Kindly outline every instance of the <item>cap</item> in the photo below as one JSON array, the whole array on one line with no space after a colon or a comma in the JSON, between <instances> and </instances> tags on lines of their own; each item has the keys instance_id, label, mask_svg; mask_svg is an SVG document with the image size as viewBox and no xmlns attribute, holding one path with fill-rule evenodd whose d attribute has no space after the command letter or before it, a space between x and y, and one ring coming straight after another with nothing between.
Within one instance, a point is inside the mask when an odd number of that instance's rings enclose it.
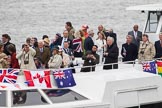
<instances>
[{"instance_id":1,"label":"cap","mask_svg":"<svg viewBox=\"0 0 162 108\"><path fill-rule=\"evenodd\" d=\"M50 42L49 38L44 38L44 40L43 41L49 44Z\"/></svg>"},{"instance_id":2,"label":"cap","mask_svg":"<svg viewBox=\"0 0 162 108\"><path fill-rule=\"evenodd\" d=\"M88 29L89 28L88 25L84 24L86 25L82 25L82 30Z\"/></svg>"}]
</instances>

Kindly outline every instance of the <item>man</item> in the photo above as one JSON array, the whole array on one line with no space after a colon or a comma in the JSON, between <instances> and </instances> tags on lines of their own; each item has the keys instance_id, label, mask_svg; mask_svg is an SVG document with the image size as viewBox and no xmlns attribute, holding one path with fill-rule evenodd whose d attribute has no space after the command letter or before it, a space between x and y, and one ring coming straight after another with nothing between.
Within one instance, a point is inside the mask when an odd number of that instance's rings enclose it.
<instances>
[{"instance_id":1,"label":"man","mask_svg":"<svg viewBox=\"0 0 162 108\"><path fill-rule=\"evenodd\" d=\"M104 64L103 69L107 69L105 70L110 69L117 69L118 67L118 63L117 65L118 60L119 50L117 46L118 45L114 43L114 38L112 37L107 37L107 51L103 54L105 58L105 63L104 61L105 66ZM116 63L117 64L112 64L112 63Z\"/></svg>"},{"instance_id":2,"label":"man","mask_svg":"<svg viewBox=\"0 0 162 108\"><path fill-rule=\"evenodd\" d=\"M2 41L4 45L4 49L3 52L7 55L12 55L8 52L7 48L8 50L8 45L13 44L15 46L13 43L10 43L11 38L10 37L8 34L3 34L2 37Z\"/></svg>"},{"instance_id":3,"label":"man","mask_svg":"<svg viewBox=\"0 0 162 108\"><path fill-rule=\"evenodd\" d=\"M162 58L162 33L160 33L159 36L159 40L155 42L154 46L155 46L156 53L155 58Z\"/></svg>"},{"instance_id":4,"label":"man","mask_svg":"<svg viewBox=\"0 0 162 108\"><path fill-rule=\"evenodd\" d=\"M62 48L64 44L64 41L68 41L69 43L69 48L72 48L72 41L73 40L69 39L68 35L68 31L66 30L64 30L63 35L63 37L61 37L59 44Z\"/></svg>"},{"instance_id":5,"label":"man","mask_svg":"<svg viewBox=\"0 0 162 108\"><path fill-rule=\"evenodd\" d=\"M137 58L138 52L137 46L133 43L132 42L133 37L131 35L127 35L126 38L126 43L122 44L122 47L121 54L123 58L122 60L123 62L128 61L133 61ZM134 62L129 62L132 63Z\"/></svg>"},{"instance_id":6,"label":"man","mask_svg":"<svg viewBox=\"0 0 162 108\"><path fill-rule=\"evenodd\" d=\"M69 48L69 44L66 40L64 43L64 45L63 52L69 56L70 60L70 62L69 67L73 67L74 67L73 62L74 58L75 60L74 55L72 49ZM73 68L72 71L74 73L75 73L75 69Z\"/></svg>"},{"instance_id":7,"label":"man","mask_svg":"<svg viewBox=\"0 0 162 108\"><path fill-rule=\"evenodd\" d=\"M51 68L56 69L60 69L60 68L62 64L62 58L60 54L59 56L59 47L54 47L52 51L52 56L49 61L48 63L48 67Z\"/></svg>"},{"instance_id":8,"label":"man","mask_svg":"<svg viewBox=\"0 0 162 108\"><path fill-rule=\"evenodd\" d=\"M65 27L65 28L68 32L68 35L69 39L73 40L74 39L74 35L75 31L73 27L71 22L66 22Z\"/></svg>"},{"instance_id":9,"label":"man","mask_svg":"<svg viewBox=\"0 0 162 108\"><path fill-rule=\"evenodd\" d=\"M38 47L34 50L36 50L36 56L35 57L39 59L41 62L43 67L48 68L48 62L50 58L50 49L45 47L44 44L43 40L39 40L38 43Z\"/></svg>"},{"instance_id":10,"label":"man","mask_svg":"<svg viewBox=\"0 0 162 108\"><path fill-rule=\"evenodd\" d=\"M81 72L86 72L95 71L95 65L99 63L99 56L96 52L98 48L98 46L97 45L93 45L92 50L91 51L87 51L86 54L81 58L85 61L84 62L83 66L92 66L90 67L83 67L81 70Z\"/></svg>"},{"instance_id":11,"label":"man","mask_svg":"<svg viewBox=\"0 0 162 108\"><path fill-rule=\"evenodd\" d=\"M93 38L94 34L93 30L91 30L87 33L90 35L85 39L84 46L85 51L91 51L94 44L94 42L92 38Z\"/></svg>"},{"instance_id":12,"label":"man","mask_svg":"<svg viewBox=\"0 0 162 108\"><path fill-rule=\"evenodd\" d=\"M140 31L138 31L138 25L134 25L133 30L129 32L128 31L128 35L132 35L133 37L132 44L133 42L136 46L137 45L138 48L141 40L142 42L142 32Z\"/></svg>"}]
</instances>

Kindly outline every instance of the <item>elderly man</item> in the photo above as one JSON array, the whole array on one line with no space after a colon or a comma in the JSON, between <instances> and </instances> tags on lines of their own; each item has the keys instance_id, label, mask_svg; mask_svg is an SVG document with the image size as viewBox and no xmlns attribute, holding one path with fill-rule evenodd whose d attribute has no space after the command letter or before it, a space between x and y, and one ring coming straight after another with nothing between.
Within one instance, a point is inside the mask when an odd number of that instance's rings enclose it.
<instances>
[{"instance_id":1,"label":"elderly man","mask_svg":"<svg viewBox=\"0 0 162 108\"><path fill-rule=\"evenodd\" d=\"M38 43L38 47L34 50L36 50L36 56L35 57L39 59L42 64L42 67L47 68L48 68L48 62L50 58L50 49L45 47L44 44L43 40L39 40Z\"/></svg>"},{"instance_id":2,"label":"elderly man","mask_svg":"<svg viewBox=\"0 0 162 108\"><path fill-rule=\"evenodd\" d=\"M159 36L159 40L155 42L155 46L154 44L156 52L155 58L162 58L162 33L160 33Z\"/></svg>"},{"instance_id":3,"label":"elderly man","mask_svg":"<svg viewBox=\"0 0 162 108\"><path fill-rule=\"evenodd\" d=\"M84 43L84 47L85 51L91 51L94 44L94 42L92 38L93 38L94 34L93 30L89 30L91 31L88 31L89 36L85 39Z\"/></svg>"},{"instance_id":4,"label":"elderly man","mask_svg":"<svg viewBox=\"0 0 162 108\"><path fill-rule=\"evenodd\" d=\"M105 60L104 64L105 64L103 67L103 69L117 69L118 68L118 64L111 64L113 63L117 63L118 61L119 50L117 46L114 42L114 38L112 37L107 37L107 50L104 54Z\"/></svg>"},{"instance_id":5,"label":"elderly man","mask_svg":"<svg viewBox=\"0 0 162 108\"><path fill-rule=\"evenodd\" d=\"M134 61L137 57L138 53L137 46L133 43L132 42L133 37L131 35L127 35L126 38L126 43L122 44L122 47L121 54L123 58L122 60L123 62L127 61ZM133 62L129 62L131 63Z\"/></svg>"},{"instance_id":6,"label":"elderly man","mask_svg":"<svg viewBox=\"0 0 162 108\"><path fill-rule=\"evenodd\" d=\"M135 43L133 44L137 45L138 48L141 40L142 42L142 32L138 30L138 25L134 25L133 30L129 32L128 31L128 35L132 35L133 37L132 43Z\"/></svg>"}]
</instances>

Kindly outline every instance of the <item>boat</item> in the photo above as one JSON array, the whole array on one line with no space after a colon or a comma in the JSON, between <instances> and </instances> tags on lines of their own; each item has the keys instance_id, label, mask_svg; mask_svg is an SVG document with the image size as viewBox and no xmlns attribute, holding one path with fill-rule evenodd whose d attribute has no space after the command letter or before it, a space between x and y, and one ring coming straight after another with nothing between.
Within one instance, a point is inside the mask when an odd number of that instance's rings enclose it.
<instances>
[{"instance_id":1,"label":"boat","mask_svg":"<svg viewBox=\"0 0 162 108\"><path fill-rule=\"evenodd\" d=\"M0 83L0 108L42 108L162 108L162 83L161 85L162 79L160 75L147 73L142 71L142 66L137 64L137 65L132 64L120 63L119 65L119 69L106 70L102 70L103 64L96 65L96 72L90 72L84 73L78 72L73 75L76 82L76 86L65 88L58 88L52 79L52 88L48 88L28 87L25 83L25 78L23 74L19 75L17 81L18 87L13 84L4 83ZM146 21L146 25L143 32L145 33L156 34L156 35L162 31L162 5L159 4L155 5L144 5L140 6L128 7L127 10L135 10L148 11L148 18ZM157 18L156 22L152 23L152 15ZM154 39L155 38L153 35L149 35ZM51 73L50 77L53 78L53 76ZM152 27L155 28L157 29L152 30ZM79 66L75 68L79 68Z\"/></svg>"}]
</instances>

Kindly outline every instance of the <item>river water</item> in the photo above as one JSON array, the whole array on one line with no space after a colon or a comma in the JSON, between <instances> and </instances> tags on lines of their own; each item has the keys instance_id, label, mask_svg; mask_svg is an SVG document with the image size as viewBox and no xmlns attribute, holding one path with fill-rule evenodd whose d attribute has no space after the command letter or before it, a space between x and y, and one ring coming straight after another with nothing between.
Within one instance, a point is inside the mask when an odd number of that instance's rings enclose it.
<instances>
[{"instance_id":1,"label":"river water","mask_svg":"<svg viewBox=\"0 0 162 108\"><path fill-rule=\"evenodd\" d=\"M132 30L132 26L135 24L139 24L139 28L142 32L146 17L146 14L142 13L138 11L126 11L125 8L129 6L145 4L156 3L162 2L161 0L0 0L0 34L8 33L12 37L12 42L16 44L17 49L20 49L23 42L25 42L26 37L34 36L40 39L44 34L49 35L51 40L56 32L62 33L64 29L65 22L71 21L73 25L76 30L80 29L82 24L88 24L90 28L97 32L97 26L101 24L107 29L112 28L117 34L118 42L118 46L121 47L121 44L125 42L125 37L128 31Z\"/></svg>"}]
</instances>

